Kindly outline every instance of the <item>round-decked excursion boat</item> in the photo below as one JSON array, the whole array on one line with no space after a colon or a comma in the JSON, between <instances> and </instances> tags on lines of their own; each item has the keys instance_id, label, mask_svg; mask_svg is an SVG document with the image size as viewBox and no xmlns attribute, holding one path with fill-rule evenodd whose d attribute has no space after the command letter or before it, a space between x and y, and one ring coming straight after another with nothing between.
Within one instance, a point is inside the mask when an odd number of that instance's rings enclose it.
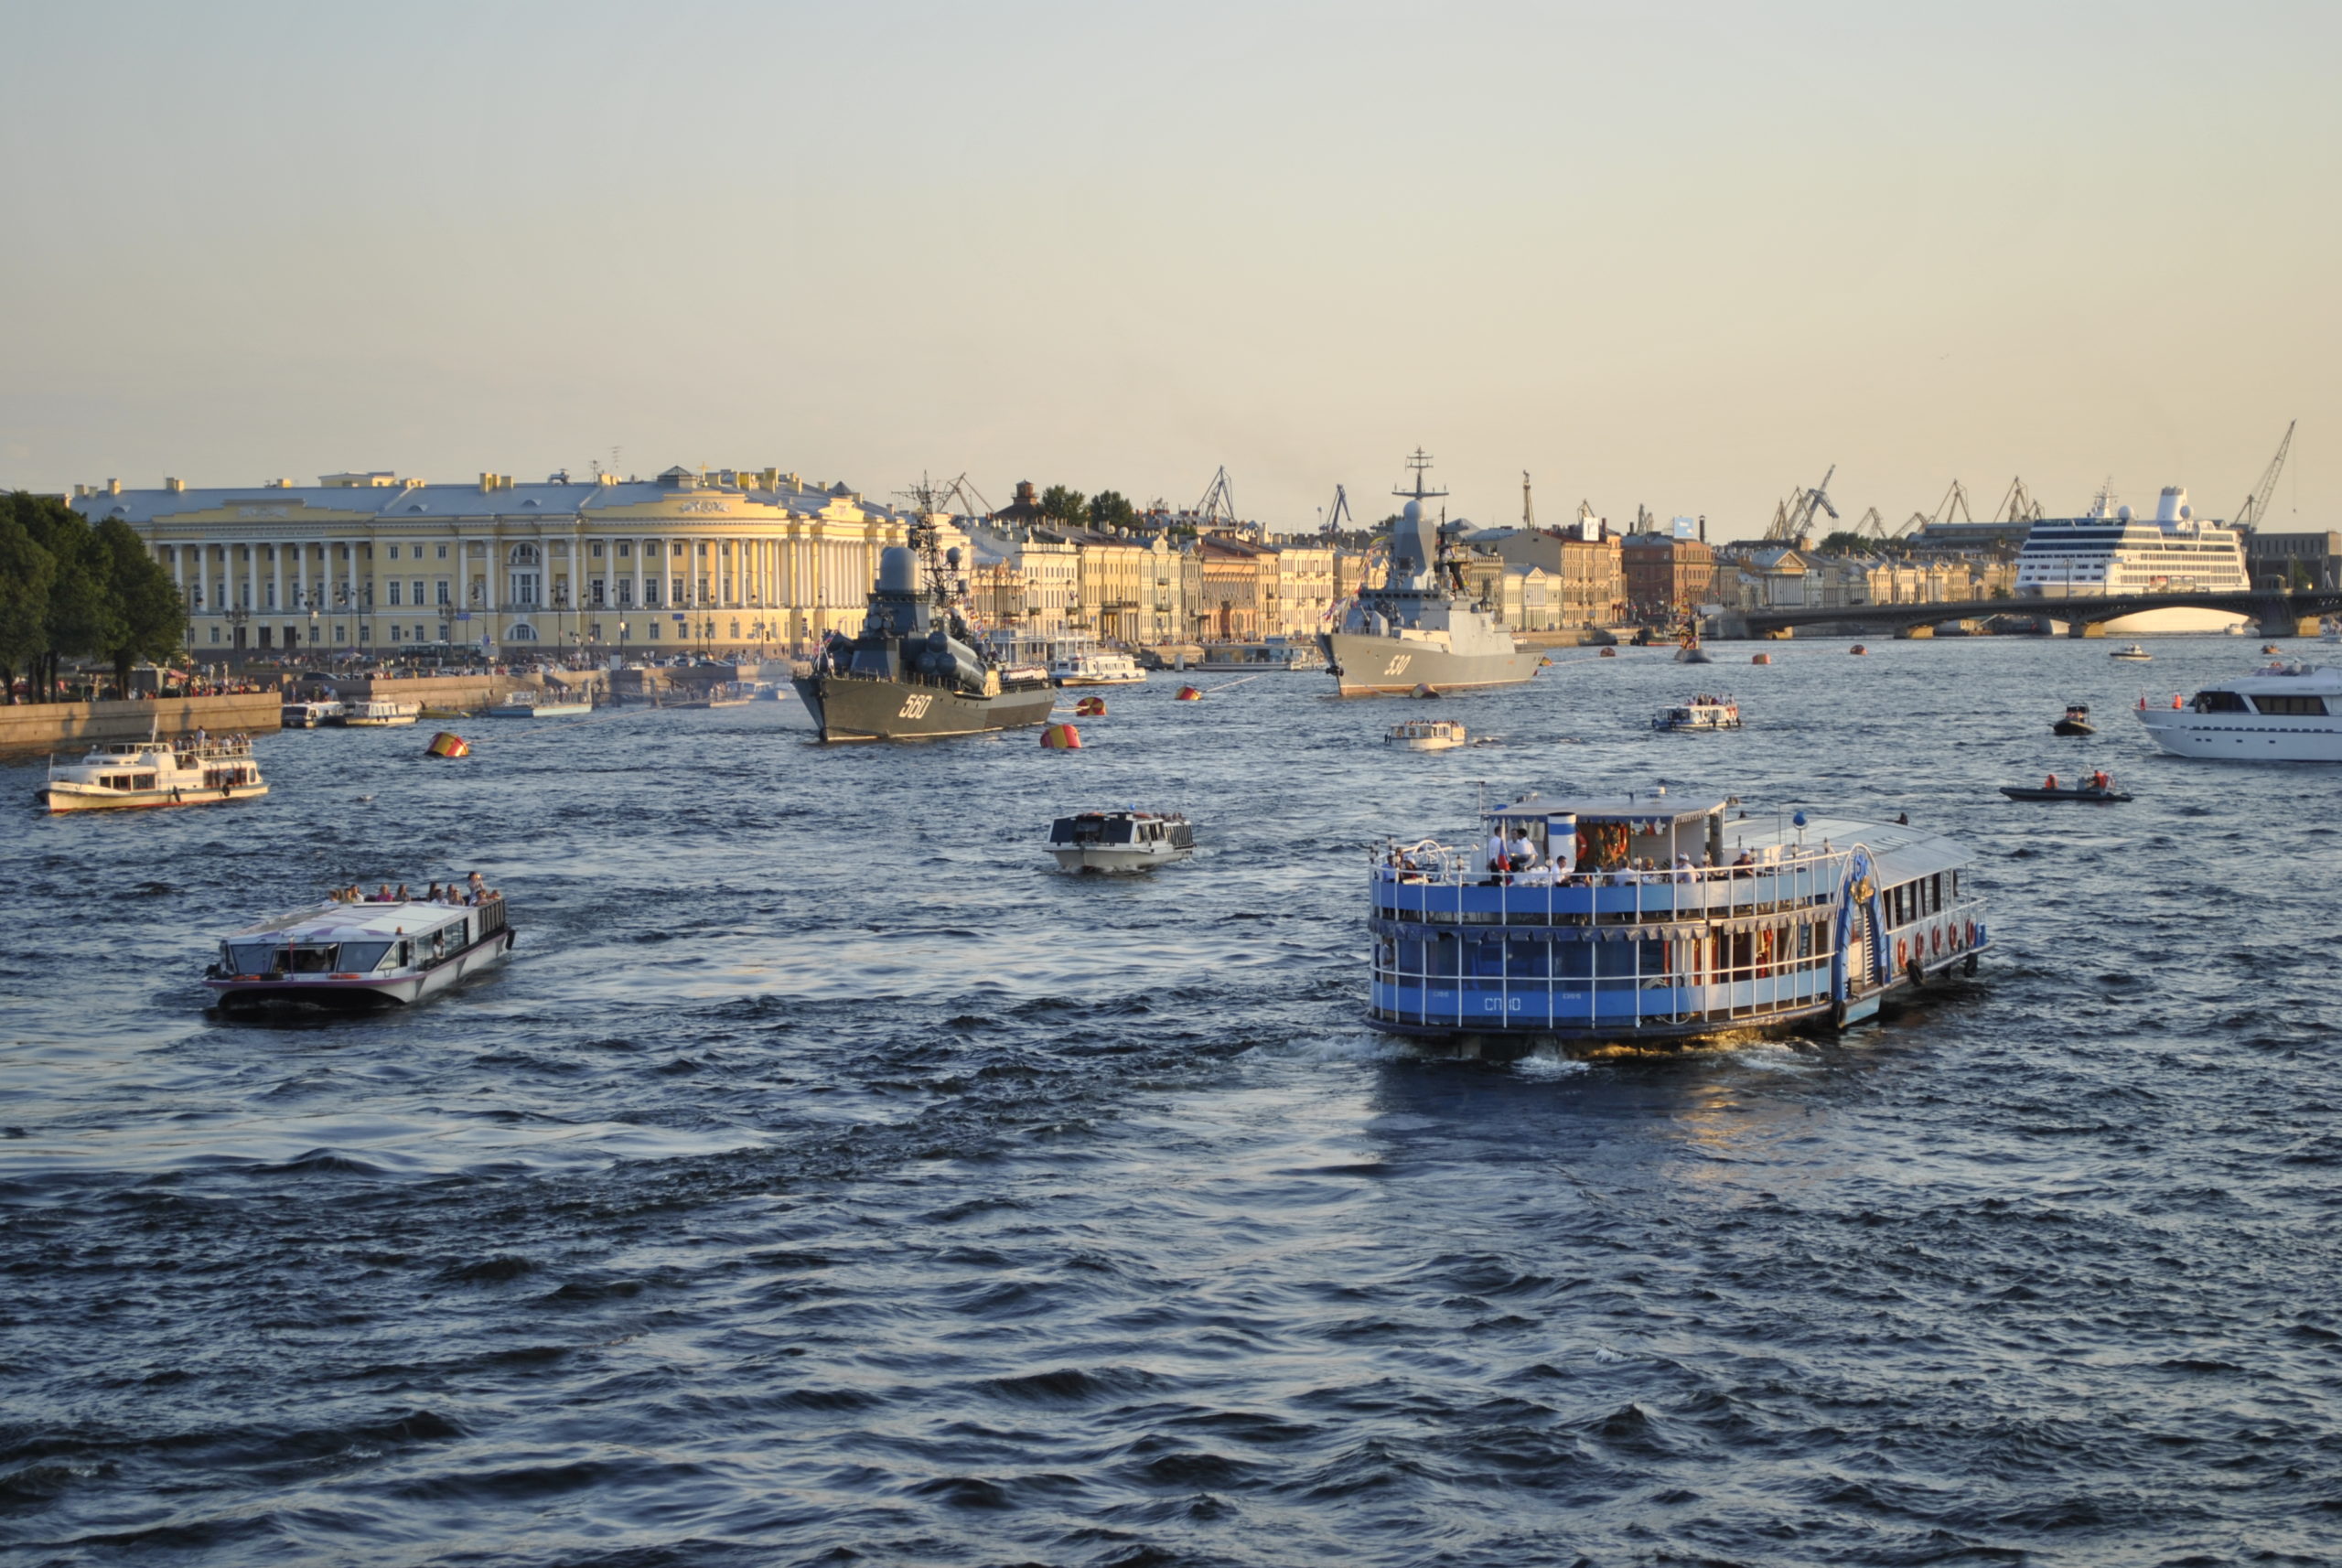
<instances>
[{"instance_id":1,"label":"round-decked excursion boat","mask_svg":"<svg viewBox=\"0 0 2342 1568\"><path fill-rule=\"evenodd\" d=\"M1957 968L1971 974L1987 942L1983 902L1968 883L1968 852L1954 841L1902 825L1800 812L1727 818L1729 801L1632 797L1545 800L1532 794L1487 813L1485 845L1387 844L1372 866L1370 1023L1389 1032L1435 1038L1593 1044L1676 1041L1719 1034L1850 1024L1875 1015L1884 1002ZM1489 869L1502 838L1505 870Z\"/></svg>"},{"instance_id":2,"label":"round-decked excursion boat","mask_svg":"<svg viewBox=\"0 0 2342 1568\"><path fill-rule=\"evenodd\" d=\"M423 900L325 902L248 928L222 940L218 959L204 979L225 1009L290 1004L332 1008L358 1008L416 1003L503 959L516 940L501 894L489 893L472 905Z\"/></svg>"}]
</instances>

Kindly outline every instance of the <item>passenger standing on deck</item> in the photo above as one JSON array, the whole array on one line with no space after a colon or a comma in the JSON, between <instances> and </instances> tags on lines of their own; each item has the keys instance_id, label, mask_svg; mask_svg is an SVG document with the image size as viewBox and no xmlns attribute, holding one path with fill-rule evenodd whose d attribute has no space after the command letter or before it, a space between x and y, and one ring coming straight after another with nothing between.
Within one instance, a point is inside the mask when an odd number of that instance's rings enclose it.
<instances>
[{"instance_id":1,"label":"passenger standing on deck","mask_svg":"<svg viewBox=\"0 0 2342 1568\"><path fill-rule=\"evenodd\" d=\"M1491 832L1487 843L1486 855L1488 870L1492 872L1502 872L1507 869L1508 862L1506 843L1500 828Z\"/></svg>"},{"instance_id":2,"label":"passenger standing on deck","mask_svg":"<svg viewBox=\"0 0 2342 1568\"><path fill-rule=\"evenodd\" d=\"M1525 870L1538 863L1538 854L1534 844L1528 835L1524 828L1511 847L1512 865L1515 870Z\"/></svg>"}]
</instances>

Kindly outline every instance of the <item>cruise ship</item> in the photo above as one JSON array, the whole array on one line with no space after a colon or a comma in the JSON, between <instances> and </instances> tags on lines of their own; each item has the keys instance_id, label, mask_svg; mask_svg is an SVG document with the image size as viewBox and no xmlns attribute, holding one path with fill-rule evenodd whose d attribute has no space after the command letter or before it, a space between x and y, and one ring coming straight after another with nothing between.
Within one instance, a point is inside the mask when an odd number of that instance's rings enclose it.
<instances>
[{"instance_id":1,"label":"cruise ship","mask_svg":"<svg viewBox=\"0 0 2342 1568\"><path fill-rule=\"evenodd\" d=\"M2164 487L2154 520L2135 519L2129 506L2116 506L2111 488L2101 489L2085 516L2036 520L2021 551L2015 586L2016 596L2047 598L2122 596L2187 591L2245 592L2251 587L2241 540L2236 530L2194 518L2184 487ZM2227 631L2251 624L2248 616L2215 609L2175 607L2117 618L2103 626L2109 635Z\"/></svg>"}]
</instances>

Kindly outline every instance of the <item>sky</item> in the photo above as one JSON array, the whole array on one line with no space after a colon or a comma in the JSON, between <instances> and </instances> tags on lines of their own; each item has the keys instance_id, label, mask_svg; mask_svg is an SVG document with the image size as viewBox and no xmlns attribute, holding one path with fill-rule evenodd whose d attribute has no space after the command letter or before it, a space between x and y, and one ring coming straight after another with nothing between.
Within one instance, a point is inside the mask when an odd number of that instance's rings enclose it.
<instances>
[{"instance_id":1,"label":"sky","mask_svg":"<svg viewBox=\"0 0 2342 1568\"><path fill-rule=\"evenodd\" d=\"M1241 510L1284 532L1314 528L1339 483L1370 520L1422 446L1459 516L1516 521L1527 469L1540 518L1706 515L1712 540L1759 533L1782 496L1823 477L1845 519L1934 510L1956 477L1985 517L2018 475L2051 512L2079 510L2104 479L2135 504L2178 482L2205 515L2232 515L2294 419L2301 424L2267 527L2341 527L2342 5L2326 4L0 4L0 488L245 484L355 467L465 482L478 474L776 466L877 495L962 473L997 505L1021 478L1191 505L1225 464Z\"/></svg>"}]
</instances>

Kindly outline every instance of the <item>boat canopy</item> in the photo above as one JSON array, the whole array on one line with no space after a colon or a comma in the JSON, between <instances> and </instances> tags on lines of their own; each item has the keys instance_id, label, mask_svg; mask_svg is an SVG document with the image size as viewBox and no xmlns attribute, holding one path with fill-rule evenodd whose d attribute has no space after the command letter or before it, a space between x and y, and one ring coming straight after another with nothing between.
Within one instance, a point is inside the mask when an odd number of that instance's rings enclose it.
<instances>
[{"instance_id":1,"label":"boat canopy","mask_svg":"<svg viewBox=\"0 0 2342 1568\"><path fill-rule=\"evenodd\" d=\"M1532 793L1507 805L1489 810L1486 814L1489 823L1541 821L1554 817L1573 817L1581 822L1652 824L1647 831L1661 831L1721 814L1729 802L1722 800L1703 803L1692 798L1624 796L1548 799Z\"/></svg>"}]
</instances>

